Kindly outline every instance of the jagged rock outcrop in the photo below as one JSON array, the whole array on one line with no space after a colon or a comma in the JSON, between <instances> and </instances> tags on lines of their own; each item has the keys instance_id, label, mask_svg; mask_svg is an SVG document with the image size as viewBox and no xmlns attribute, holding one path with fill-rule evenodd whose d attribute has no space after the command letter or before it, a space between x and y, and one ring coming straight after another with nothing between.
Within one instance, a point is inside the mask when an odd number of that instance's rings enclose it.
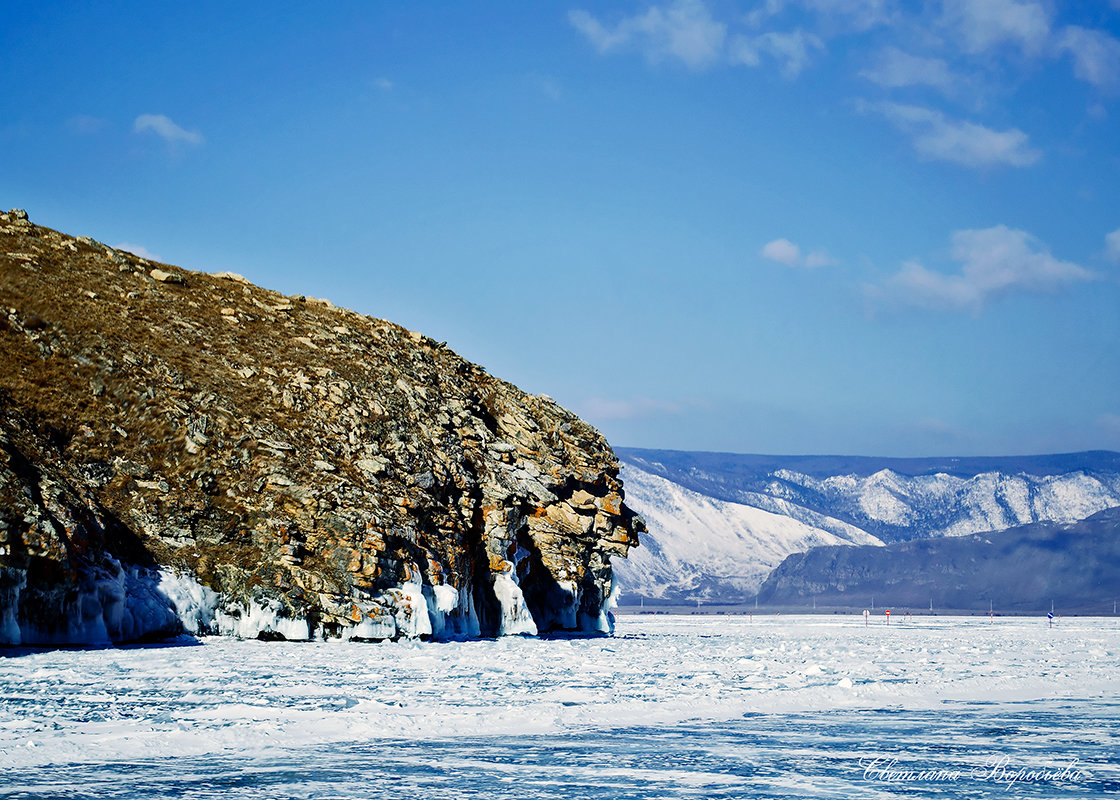
<instances>
[{"instance_id":1,"label":"jagged rock outcrop","mask_svg":"<svg viewBox=\"0 0 1120 800\"><path fill-rule=\"evenodd\" d=\"M418 333L310 298L267 291L234 274L189 272L32 224L21 211L0 215L0 642L124 641L180 629L293 638L317 635L369 638L607 629L612 556L625 556L642 526L625 504L615 456L599 433L545 396L527 395Z\"/></svg>"}]
</instances>

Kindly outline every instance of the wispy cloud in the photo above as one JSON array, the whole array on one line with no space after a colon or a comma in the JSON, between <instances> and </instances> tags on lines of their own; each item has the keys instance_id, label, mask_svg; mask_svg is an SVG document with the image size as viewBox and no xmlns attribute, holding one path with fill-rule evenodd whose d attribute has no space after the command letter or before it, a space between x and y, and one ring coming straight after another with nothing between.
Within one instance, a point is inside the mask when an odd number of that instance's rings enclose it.
<instances>
[{"instance_id":1,"label":"wispy cloud","mask_svg":"<svg viewBox=\"0 0 1120 800\"><path fill-rule=\"evenodd\" d=\"M600 53L632 48L641 51L652 64L667 60L676 60L693 69L703 69L718 61L722 54L728 26L713 18L705 5L699 0L677 0L664 6L652 6L645 13L623 18L613 25L604 24L586 10L574 10L569 13L569 21Z\"/></svg>"},{"instance_id":2,"label":"wispy cloud","mask_svg":"<svg viewBox=\"0 0 1120 800\"><path fill-rule=\"evenodd\" d=\"M1105 253L1107 258L1113 263L1120 264L1120 228L1106 235L1105 240Z\"/></svg>"},{"instance_id":3,"label":"wispy cloud","mask_svg":"<svg viewBox=\"0 0 1120 800\"><path fill-rule=\"evenodd\" d=\"M1023 55L1034 58L1068 54L1072 60L1074 75L1079 79L1105 90L1120 89L1120 40L1104 30L1071 25L1059 29L1053 28L1052 5L1038 0L945 0L942 22L955 36L961 50L973 55L1004 46L1016 47ZM1120 7L1120 3L1113 0L1113 7Z\"/></svg>"},{"instance_id":4,"label":"wispy cloud","mask_svg":"<svg viewBox=\"0 0 1120 800\"><path fill-rule=\"evenodd\" d=\"M752 28L758 28L766 22L783 11L787 4L787 0L764 0L753 9L745 14L743 18L745 23Z\"/></svg>"},{"instance_id":5,"label":"wispy cloud","mask_svg":"<svg viewBox=\"0 0 1120 800\"><path fill-rule=\"evenodd\" d=\"M788 33L770 32L755 36L737 36L731 43L729 54L732 63L750 66L760 66L763 54L772 58L780 65L780 70L784 76L791 79L796 78L811 61L814 52L822 52L826 49L823 40L814 34L799 29Z\"/></svg>"},{"instance_id":6,"label":"wispy cloud","mask_svg":"<svg viewBox=\"0 0 1120 800\"><path fill-rule=\"evenodd\" d=\"M668 4L652 6L643 13L621 18L610 25L584 9L569 12L569 21L601 54L628 50L641 52L650 63L677 61L694 70L702 70L719 64L759 67L765 60L773 60L786 78L795 78L812 60L813 55L825 49L824 41L816 34L802 30L741 33L730 37L729 24L715 18L703 0L674 0ZM856 6L875 5L874 0L798 0L806 5L819 6L821 11L854 13ZM737 17L731 20L754 28L783 9L783 0L768 0L766 4L744 17Z\"/></svg>"},{"instance_id":7,"label":"wispy cloud","mask_svg":"<svg viewBox=\"0 0 1120 800\"><path fill-rule=\"evenodd\" d=\"M922 443L925 447L955 449L959 444L975 440L977 433L953 421L937 417L925 416L896 425L891 425L897 435Z\"/></svg>"},{"instance_id":8,"label":"wispy cloud","mask_svg":"<svg viewBox=\"0 0 1120 800\"><path fill-rule=\"evenodd\" d=\"M165 115L153 114L142 114L136 117L133 126L133 132L142 133L148 132L156 134L170 144L178 144L201 145L204 141L203 137L199 132L186 130Z\"/></svg>"},{"instance_id":9,"label":"wispy cloud","mask_svg":"<svg viewBox=\"0 0 1120 800\"><path fill-rule=\"evenodd\" d=\"M1024 53L1032 54L1042 52L1049 38L1051 30L1050 15L1041 2L1016 0L944 0L944 22L958 35L962 50L974 54L1005 45L1017 46Z\"/></svg>"},{"instance_id":10,"label":"wispy cloud","mask_svg":"<svg viewBox=\"0 0 1120 800\"><path fill-rule=\"evenodd\" d=\"M873 27L890 23L893 17L891 9L895 4L890 0L800 0L802 5L823 15L847 20L849 24L857 30L866 30Z\"/></svg>"},{"instance_id":11,"label":"wispy cloud","mask_svg":"<svg viewBox=\"0 0 1120 800\"><path fill-rule=\"evenodd\" d=\"M603 420L622 420L666 414L674 415L682 413L683 409L680 404L644 397L630 399L591 398L582 405L582 415L594 421Z\"/></svg>"},{"instance_id":12,"label":"wispy cloud","mask_svg":"<svg viewBox=\"0 0 1120 800\"><path fill-rule=\"evenodd\" d=\"M872 28L884 26L908 35L904 41L941 49L937 57L913 55L891 43L879 52L878 60L859 74L886 88L929 86L951 97L964 83L981 83L984 76L1069 54L1076 77L1105 90L1120 89L1120 39L1105 30L1076 26L1056 27L1053 0L941 0L924 4L907 4L891 0L755 0L744 13L733 13L730 5L702 0L664 0L634 14L607 19L605 15L582 9L569 11L568 20L600 53L639 52L651 63L674 61L698 71L719 65L759 67L771 61L787 79L796 78L826 51L827 43L838 36L864 36Z\"/></svg>"},{"instance_id":13,"label":"wispy cloud","mask_svg":"<svg viewBox=\"0 0 1120 800\"><path fill-rule=\"evenodd\" d=\"M1120 41L1105 32L1076 26L1068 26L1063 31L1057 44L1060 51L1069 53L1073 61L1074 74L1078 78L1102 89L1113 90L1120 86Z\"/></svg>"},{"instance_id":14,"label":"wispy cloud","mask_svg":"<svg viewBox=\"0 0 1120 800\"><path fill-rule=\"evenodd\" d=\"M810 269L837 265L839 262L823 249L817 249L809 252L802 265Z\"/></svg>"},{"instance_id":15,"label":"wispy cloud","mask_svg":"<svg viewBox=\"0 0 1120 800\"><path fill-rule=\"evenodd\" d=\"M1098 428L1115 441L1120 443L1120 414L1106 413L1100 415L1096 421Z\"/></svg>"},{"instance_id":16,"label":"wispy cloud","mask_svg":"<svg viewBox=\"0 0 1120 800\"><path fill-rule=\"evenodd\" d=\"M529 86L550 100L560 100L564 94L563 85L559 79L554 76L550 75L535 73L529 73L525 78Z\"/></svg>"},{"instance_id":17,"label":"wispy cloud","mask_svg":"<svg viewBox=\"0 0 1120 800\"><path fill-rule=\"evenodd\" d=\"M948 311L967 312L977 316L992 299L1010 294L1054 292L1075 283L1095 279L1095 274L1074 263L1057 259L1037 239L1026 232L1001 225L986 229L958 231L952 235L951 259L961 264L960 272L948 274L931 270L916 261L906 262L899 271L880 285L867 287L868 298L877 304L891 306L909 306Z\"/></svg>"},{"instance_id":18,"label":"wispy cloud","mask_svg":"<svg viewBox=\"0 0 1120 800\"><path fill-rule=\"evenodd\" d=\"M90 115L80 114L69 118L67 121L67 127L73 132L84 135L96 134L108 126L108 121L102 118Z\"/></svg>"},{"instance_id":19,"label":"wispy cloud","mask_svg":"<svg viewBox=\"0 0 1120 800\"><path fill-rule=\"evenodd\" d=\"M128 252L145 259L153 261L161 261L160 257L154 254L142 245L127 242L124 242L111 246L116 250Z\"/></svg>"},{"instance_id":20,"label":"wispy cloud","mask_svg":"<svg viewBox=\"0 0 1120 800\"><path fill-rule=\"evenodd\" d=\"M758 27L791 6L798 7L814 12L831 26L863 31L879 25L888 24L893 21L893 0L765 0L745 15L744 19L749 26Z\"/></svg>"},{"instance_id":21,"label":"wispy cloud","mask_svg":"<svg viewBox=\"0 0 1120 800\"><path fill-rule=\"evenodd\" d=\"M798 245L785 238L779 238L767 243L760 251L760 255L769 260L791 267L799 267L816 268L835 265L837 262L824 249L815 249L803 257L801 249Z\"/></svg>"},{"instance_id":22,"label":"wispy cloud","mask_svg":"<svg viewBox=\"0 0 1120 800\"><path fill-rule=\"evenodd\" d=\"M383 91L391 91L395 85L393 81L384 77L378 77L371 81L372 86Z\"/></svg>"},{"instance_id":23,"label":"wispy cloud","mask_svg":"<svg viewBox=\"0 0 1120 800\"><path fill-rule=\"evenodd\" d=\"M1000 131L978 124L950 118L938 110L915 106L890 103L862 106L880 113L897 128L910 136L913 145L918 153L928 158L976 168L1006 165L1020 167L1032 165L1041 158L1041 151L1030 146L1027 134L1016 128Z\"/></svg>"},{"instance_id":24,"label":"wispy cloud","mask_svg":"<svg viewBox=\"0 0 1120 800\"><path fill-rule=\"evenodd\" d=\"M936 58L927 58L912 55L892 46L888 46L880 52L873 66L860 72L861 76L886 88L898 88L914 86L927 86L937 89L947 95L952 93L959 80L951 71L946 61Z\"/></svg>"}]
</instances>

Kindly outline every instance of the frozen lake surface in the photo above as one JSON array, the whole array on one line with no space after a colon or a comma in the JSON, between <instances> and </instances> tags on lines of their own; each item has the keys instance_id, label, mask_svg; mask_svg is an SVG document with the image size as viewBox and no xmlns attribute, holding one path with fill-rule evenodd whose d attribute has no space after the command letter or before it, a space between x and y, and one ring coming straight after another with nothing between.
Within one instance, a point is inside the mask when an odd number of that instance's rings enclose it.
<instances>
[{"instance_id":1,"label":"frozen lake surface","mask_svg":"<svg viewBox=\"0 0 1120 800\"><path fill-rule=\"evenodd\" d=\"M1067 618L1051 631L1045 619L921 617L888 626L849 616L685 617L621 617L613 638L558 640L526 638L440 643L272 643L209 638L199 644L74 651L8 651L0 661L0 798L581 798L752 797L867 798L1096 797L1120 791L1120 620Z\"/></svg>"}]
</instances>

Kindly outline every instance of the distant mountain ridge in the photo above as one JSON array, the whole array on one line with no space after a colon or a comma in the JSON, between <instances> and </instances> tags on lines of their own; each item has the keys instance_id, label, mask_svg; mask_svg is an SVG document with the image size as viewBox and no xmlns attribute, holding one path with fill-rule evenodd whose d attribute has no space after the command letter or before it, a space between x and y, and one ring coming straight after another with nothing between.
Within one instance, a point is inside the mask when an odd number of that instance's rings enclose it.
<instances>
[{"instance_id":1,"label":"distant mountain ridge","mask_svg":"<svg viewBox=\"0 0 1120 800\"><path fill-rule=\"evenodd\" d=\"M614 569L623 592L646 600L678 603L729 597L752 597L770 572L790 554L816 546L849 544L882 545L881 541L852 526L836 525L834 532L821 525L755 507L724 501L697 493L661 477L624 464L620 473L626 488L627 504L641 512L650 533L643 534L642 547L630 551L626 561L615 561Z\"/></svg>"},{"instance_id":2,"label":"distant mountain ridge","mask_svg":"<svg viewBox=\"0 0 1120 800\"><path fill-rule=\"evenodd\" d=\"M650 522L643 552L616 569L625 604L639 597L656 601L752 602L766 575L787 556L820 545L878 544L962 536L1042 522L1073 523L1120 504L1120 453L1105 451L1041 456L907 459L839 456L770 456L618 448L629 503Z\"/></svg>"},{"instance_id":3,"label":"distant mountain ridge","mask_svg":"<svg viewBox=\"0 0 1120 800\"><path fill-rule=\"evenodd\" d=\"M614 447L615 452L619 457L632 462L660 463L675 472L695 470L723 475L730 479L749 479L767 475L779 469L789 469L814 477L823 478L840 474L867 476L885 469L907 476L931 475L941 473L962 477L988 472L1025 473L1040 475L1065 473L1080 470L1120 474L1120 451L1098 450L1059 454L983 457L934 457L908 458L832 455L773 455L619 447Z\"/></svg>"},{"instance_id":4,"label":"distant mountain ridge","mask_svg":"<svg viewBox=\"0 0 1120 800\"><path fill-rule=\"evenodd\" d=\"M616 453L626 463L707 496L761 508L804 520L807 513L854 526L886 542L945 535L965 535L1046 520L1075 521L1120 504L1120 453L1105 451L1038 456L904 459L839 456L769 456L616 448ZM830 531L831 522L817 522Z\"/></svg>"}]
</instances>

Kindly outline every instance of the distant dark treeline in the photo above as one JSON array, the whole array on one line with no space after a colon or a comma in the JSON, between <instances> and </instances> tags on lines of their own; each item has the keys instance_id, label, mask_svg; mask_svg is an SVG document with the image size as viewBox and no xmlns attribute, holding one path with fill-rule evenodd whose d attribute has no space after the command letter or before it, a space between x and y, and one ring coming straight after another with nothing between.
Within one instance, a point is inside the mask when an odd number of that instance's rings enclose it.
<instances>
[{"instance_id":1,"label":"distant dark treeline","mask_svg":"<svg viewBox=\"0 0 1120 800\"><path fill-rule=\"evenodd\" d=\"M1037 523L993 533L902 542L883 547L821 547L789 556L769 577L758 594L761 606L837 608L907 608L927 612L931 604L935 610L987 611L990 607L1001 613L1042 613L1053 608L1064 613L1107 614L1120 598L1120 508L1112 508L1073 524Z\"/></svg>"}]
</instances>

